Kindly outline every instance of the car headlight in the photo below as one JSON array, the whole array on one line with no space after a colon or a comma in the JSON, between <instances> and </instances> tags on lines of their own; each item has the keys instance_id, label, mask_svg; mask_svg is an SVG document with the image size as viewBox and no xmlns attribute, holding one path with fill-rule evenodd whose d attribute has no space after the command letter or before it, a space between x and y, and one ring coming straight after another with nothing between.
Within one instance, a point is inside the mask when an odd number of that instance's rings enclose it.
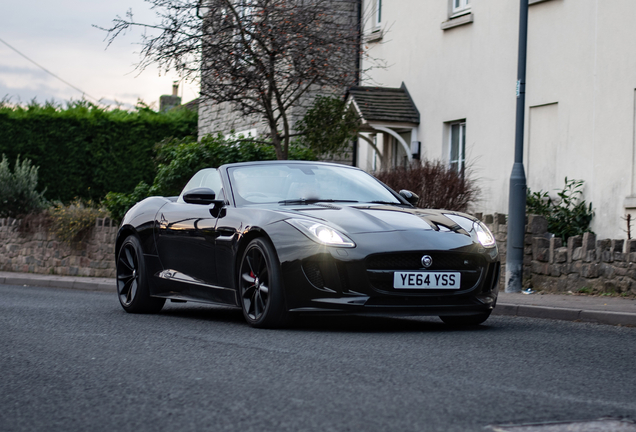
<instances>
[{"instance_id":1,"label":"car headlight","mask_svg":"<svg viewBox=\"0 0 636 432\"><path fill-rule=\"evenodd\" d=\"M287 219L285 221L314 241L318 243L331 246L346 247L355 247L355 243L345 235L337 230L324 224L309 220L299 219Z\"/></svg>"},{"instance_id":2,"label":"car headlight","mask_svg":"<svg viewBox=\"0 0 636 432\"><path fill-rule=\"evenodd\" d=\"M481 222L474 222L474 228L478 241L485 247L492 247L496 245L495 239L493 235L486 225Z\"/></svg>"},{"instance_id":3,"label":"car headlight","mask_svg":"<svg viewBox=\"0 0 636 432\"><path fill-rule=\"evenodd\" d=\"M496 240L491 232L484 223L480 221L476 221L460 215L450 214L445 214L445 216L457 223L462 228L474 239L475 239L484 247L488 248L496 246Z\"/></svg>"}]
</instances>

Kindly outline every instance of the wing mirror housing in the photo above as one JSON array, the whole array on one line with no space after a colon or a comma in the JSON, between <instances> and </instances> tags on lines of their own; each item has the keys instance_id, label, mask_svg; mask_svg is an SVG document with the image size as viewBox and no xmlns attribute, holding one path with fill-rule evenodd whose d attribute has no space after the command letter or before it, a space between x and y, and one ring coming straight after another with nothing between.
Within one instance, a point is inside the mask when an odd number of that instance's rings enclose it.
<instances>
[{"instance_id":1,"label":"wing mirror housing","mask_svg":"<svg viewBox=\"0 0 636 432\"><path fill-rule=\"evenodd\" d=\"M419 196L416 194L408 190L399 190L399 195L412 205L416 206L419 200Z\"/></svg>"},{"instance_id":2,"label":"wing mirror housing","mask_svg":"<svg viewBox=\"0 0 636 432\"><path fill-rule=\"evenodd\" d=\"M214 191L208 188L196 188L186 192L183 196L183 200L187 203L191 204L208 205L214 205L215 208L219 208L225 206L225 200L216 200L216 195Z\"/></svg>"}]
</instances>

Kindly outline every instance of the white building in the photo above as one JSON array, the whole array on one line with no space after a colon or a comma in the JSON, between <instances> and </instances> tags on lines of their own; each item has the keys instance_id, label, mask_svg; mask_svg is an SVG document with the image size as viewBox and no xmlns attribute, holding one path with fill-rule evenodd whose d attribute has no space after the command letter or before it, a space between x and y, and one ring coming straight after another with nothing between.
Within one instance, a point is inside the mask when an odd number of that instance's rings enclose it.
<instances>
[{"instance_id":1,"label":"white building","mask_svg":"<svg viewBox=\"0 0 636 432\"><path fill-rule=\"evenodd\" d=\"M519 0L365 0L367 45L371 56L385 60L388 68L372 70L363 85L398 89L404 84L419 116L419 122L391 122L389 108L385 117L366 122L367 140L359 140L358 166L371 171L381 164L370 141L384 154L384 164L402 163L413 140L420 143L423 157L445 160L459 167L465 158L484 191L475 211L508 213L508 185L514 157L515 116L519 15ZM600 237L622 238L627 224L621 219L628 212L636 212L636 51L635 0L530 0L529 14L524 161L528 184L532 191L562 189L565 177L585 180L584 199L592 202L595 213L592 228Z\"/></svg>"}]
</instances>

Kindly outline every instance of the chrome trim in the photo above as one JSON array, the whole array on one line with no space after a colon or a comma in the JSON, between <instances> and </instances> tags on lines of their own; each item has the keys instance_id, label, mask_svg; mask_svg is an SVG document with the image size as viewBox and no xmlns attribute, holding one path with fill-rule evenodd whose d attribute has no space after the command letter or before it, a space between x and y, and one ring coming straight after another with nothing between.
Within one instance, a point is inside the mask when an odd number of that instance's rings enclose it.
<instances>
[{"instance_id":1,"label":"chrome trim","mask_svg":"<svg viewBox=\"0 0 636 432\"><path fill-rule=\"evenodd\" d=\"M214 289L220 289L224 290L235 291L234 289L225 287L218 286L206 283L203 281L180 272L173 270L167 269L154 275L162 279L186 283L194 285L202 286Z\"/></svg>"}]
</instances>

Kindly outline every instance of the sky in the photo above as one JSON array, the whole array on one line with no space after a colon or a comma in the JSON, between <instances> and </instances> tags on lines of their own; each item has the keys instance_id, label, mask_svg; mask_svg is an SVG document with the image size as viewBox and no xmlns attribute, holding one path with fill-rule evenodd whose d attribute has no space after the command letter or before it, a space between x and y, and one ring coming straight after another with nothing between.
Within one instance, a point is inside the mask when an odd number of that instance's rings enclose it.
<instances>
[{"instance_id":1,"label":"sky","mask_svg":"<svg viewBox=\"0 0 636 432\"><path fill-rule=\"evenodd\" d=\"M165 74L151 66L143 71L138 70L141 35L139 31L120 36L108 47L105 32L92 26L109 27L116 16L123 16L131 8L136 19L154 23L156 19L145 0L32 0L28 1L0 0L0 39L8 44L41 66L82 91L77 90L52 76L17 53L0 41L0 99L7 98L13 103L27 104L35 98L40 104L50 100L59 103L85 98L91 101L98 99L102 105L117 106L128 109L133 108L139 99L157 110L161 94L171 94L173 81L180 81L179 95L184 103L198 97L199 84L182 82L175 72Z\"/></svg>"}]
</instances>

